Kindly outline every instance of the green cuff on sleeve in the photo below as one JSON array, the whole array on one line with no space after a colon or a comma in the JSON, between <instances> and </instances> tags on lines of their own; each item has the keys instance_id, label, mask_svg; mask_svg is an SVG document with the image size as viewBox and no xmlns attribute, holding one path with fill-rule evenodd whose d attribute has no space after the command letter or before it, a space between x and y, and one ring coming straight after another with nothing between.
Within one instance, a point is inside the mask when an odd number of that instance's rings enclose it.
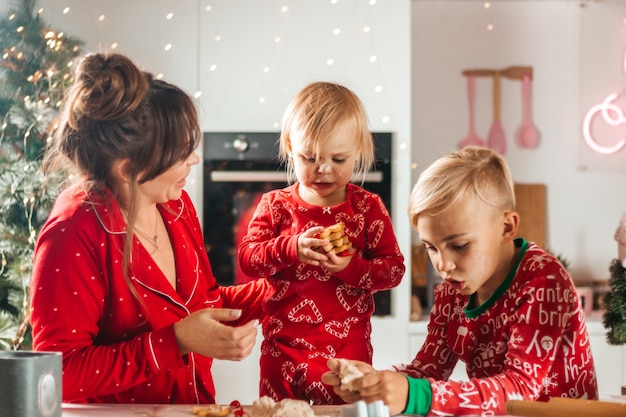
<instances>
[{"instance_id":1,"label":"green cuff on sleeve","mask_svg":"<svg viewBox=\"0 0 626 417\"><path fill-rule=\"evenodd\" d=\"M403 414L415 414L425 416L430 410L432 402L432 389L430 383L427 379L420 379L407 376L408 383L409 383L407 404L406 408L403 412Z\"/></svg>"}]
</instances>

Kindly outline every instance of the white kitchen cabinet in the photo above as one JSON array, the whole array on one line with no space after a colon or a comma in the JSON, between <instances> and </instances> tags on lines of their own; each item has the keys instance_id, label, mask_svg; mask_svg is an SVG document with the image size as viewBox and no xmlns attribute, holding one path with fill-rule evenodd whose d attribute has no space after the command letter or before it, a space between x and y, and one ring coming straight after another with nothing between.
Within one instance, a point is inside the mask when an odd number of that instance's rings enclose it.
<instances>
[{"instance_id":1,"label":"white kitchen cabinet","mask_svg":"<svg viewBox=\"0 0 626 417\"><path fill-rule=\"evenodd\" d=\"M600 318L596 317L587 320L587 324L596 370L599 392L601 398L605 398L621 394L621 386L626 384L626 346L621 346L609 345L606 341L606 331L603 326ZM426 321L410 322L408 329L409 337L409 354L412 358L422 345L425 339L427 323ZM459 380L467 379L464 364L458 363L450 379Z\"/></svg>"},{"instance_id":2,"label":"white kitchen cabinet","mask_svg":"<svg viewBox=\"0 0 626 417\"><path fill-rule=\"evenodd\" d=\"M600 397L607 397L621 394L621 386L626 384L626 346L609 345L606 340L606 330L603 326L600 318L588 319L587 324L597 376Z\"/></svg>"}]
</instances>

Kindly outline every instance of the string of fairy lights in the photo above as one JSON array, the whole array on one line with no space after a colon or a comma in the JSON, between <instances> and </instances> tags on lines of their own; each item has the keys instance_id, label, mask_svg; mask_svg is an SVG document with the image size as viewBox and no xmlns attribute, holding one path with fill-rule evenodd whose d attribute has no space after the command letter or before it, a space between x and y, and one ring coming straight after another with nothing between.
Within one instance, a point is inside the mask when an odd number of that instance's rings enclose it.
<instances>
[{"instance_id":1,"label":"string of fairy lights","mask_svg":"<svg viewBox=\"0 0 626 417\"><path fill-rule=\"evenodd\" d=\"M377 123L388 124L392 118L386 104L390 101L385 93L386 87L382 74L380 57L376 52L372 39L378 29L374 23L380 13L385 11L384 4L387 0L328 0L323 4L319 3L314 7L329 8L323 15L334 16L332 8L343 7L367 8L360 22L347 22L345 18L340 18L335 21L331 19L328 29L335 43L356 41L352 38L348 39L344 34L355 36L346 26L359 25L364 40L370 49L363 61L369 64L370 68L362 70L371 72L372 85L362 87L374 92L380 98L375 101L377 106L387 108L377 109ZM225 36L222 32L226 25L219 14L225 0L196 0L197 14L197 57L193 58L197 63L194 97L199 100L203 95L208 80L218 71L228 71L229 63L224 61L222 51ZM112 16L117 16L111 7L121 7L108 2L87 5L74 3L70 1L48 0L46 5L39 10L40 15L45 10L44 16L63 15L63 21L86 21L91 22L92 35L100 38L95 40L100 47L108 50L127 49L126 45L127 41L118 29L120 23L111 21ZM261 106L268 102L275 89L268 80L282 63L280 59L286 43L295 37L287 28L290 19L294 17L293 9L302 8L301 2L285 0L267 2L267 6L270 10L269 20L274 23L267 32L267 57L258 70L262 75L259 80L256 102ZM178 47L175 40L168 40L167 36L175 37L173 32L166 32L158 37L165 40L160 46L163 57L154 57L154 61L160 63L162 68L153 69L157 78L164 78L167 72L168 54ZM158 4L159 12L157 16L164 21L171 21L181 16L176 16L177 3L164 1ZM335 56L331 53L327 55L319 51L319 59L325 67L326 74L332 74L341 57ZM328 22L320 22L320 31L325 30L325 26ZM200 35L211 31L211 36L205 37ZM79 38L83 37L81 33L73 33ZM279 122L273 121L273 127L277 126ZM154 26L159 26L161 23L155 21ZM111 17L107 12L107 8L111 13ZM294 18L302 18L301 14ZM191 33L193 28L187 27Z\"/></svg>"},{"instance_id":2,"label":"string of fairy lights","mask_svg":"<svg viewBox=\"0 0 626 417\"><path fill-rule=\"evenodd\" d=\"M332 46L329 51L316 51L319 67L326 75L332 74L341 61L341 50L338 46L345 42L363 42L365 46L361 61L367 64L358 68L369 72L368 85L360 85L364 90L374 92L367 104L368 110L376 125L388 126L392 121L393 111L385 78L385 63L381 59L372 40L380 29L375 24L378 17L384 10L384 3L390 0L327 0L314 6L324 9L324 15L331 17L325 22L319 22L319 37L331 37ZM197 13L196 44L196 57L189 59L196 62L195 86L190 89L196 100L201 101L204 92L211 91L211 81L216 73L228 71L229 62L225 60L221 50L226 46L224 41L228 33L228 21L223 20L220 14L226 0L196 0L194 9ZM292 12L300 6L299 2L292 0L278 0L265 3L270 10L268 19L268 32L259 35L267 37L266 57L258 66L257 91L250 91L251 95L255 94L259 112L264 113L274 129L278 128L280 115L274 107L266 105L276 93L276 84L270 81L283 62L285 45L294 39L294 35L289 29L290 19L303 18ZM108 2L86 5L66 0L47 0L47 4L38 10L39 14L51 15L60 14L68 21L88 21L95 32L88 35L99 39L92 39L109 50L124 49L128 41L123 32L118 30L120 22L112 20L119 16L119 6ZM167 72L173 51L182 45L176 44L174 29L166 23L190 16L177 16L177 3L165 1L158 4L158 12L150 15L161 21L148 25L164 29L158 38L159 45L155 46L154 60L157 64L154 70L157 78L172 77ZM363 10L348 21L343 17L336 18L334 8L347 5ZM487 17L486 30L490 31L495 28L491 14L492 2L486 1L477 4L484 8ZM51 31L49 47L53 48L57 36L62 39L63 33ZM33 73L34 79L42 75ZM355 35L355 27L361 35ZM74 33L80 38L82 33Z\"/></svg>"}]
</instances>

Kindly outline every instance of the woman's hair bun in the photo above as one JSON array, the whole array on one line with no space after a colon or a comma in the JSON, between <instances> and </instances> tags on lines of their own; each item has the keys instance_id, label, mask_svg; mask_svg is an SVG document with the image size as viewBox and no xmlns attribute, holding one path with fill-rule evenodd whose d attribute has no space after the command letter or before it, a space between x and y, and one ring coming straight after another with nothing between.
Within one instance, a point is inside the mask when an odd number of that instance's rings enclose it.
<instances>
[{"instance_id":1,"label":"woman's hair bun","mask_svg":"<svg viewBox=\"0 0 626 417\"><path fill-rule=\"evenodd\" d=\"M144 98L149 88L149 82L146 74L125 56L118 54L96 54L86 56L80 63L76 77L73 110L75 116L83 116L96 121L111 121L125 118L133 114Z\"/></svg>"}]
</instances>

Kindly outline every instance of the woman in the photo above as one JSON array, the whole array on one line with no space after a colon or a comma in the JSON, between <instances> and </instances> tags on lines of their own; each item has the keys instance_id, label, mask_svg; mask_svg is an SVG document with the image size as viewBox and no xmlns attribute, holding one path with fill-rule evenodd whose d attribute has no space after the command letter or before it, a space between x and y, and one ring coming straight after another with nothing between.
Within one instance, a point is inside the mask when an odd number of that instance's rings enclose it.
<instances>
[{"instance_id":1,"label":"woman","mask_svg":"<svg viewBox=\"0 0 626 417\"><path fill-rule=\"evenodd\" d=\"M240 360L250 353L256 339L254 320L260 313L260 301L265 291L265 280L255 281L240 287L220 287L212 274L196 212L188 195L183 189L191 166L200 162L196 150L201 134L193 100L180 89L143 72L125 56L118 54L92 54L83 59L78 68L74 84L67 93L59 124L45 162L46 169L66 168L75 181L60 194L39 236L35 251L31 290L33 342L35 350L63 351L63 400L69 402L170 403L214 403L215 390L211 374L212 358Z\"/></svg>"}]
</instances>

